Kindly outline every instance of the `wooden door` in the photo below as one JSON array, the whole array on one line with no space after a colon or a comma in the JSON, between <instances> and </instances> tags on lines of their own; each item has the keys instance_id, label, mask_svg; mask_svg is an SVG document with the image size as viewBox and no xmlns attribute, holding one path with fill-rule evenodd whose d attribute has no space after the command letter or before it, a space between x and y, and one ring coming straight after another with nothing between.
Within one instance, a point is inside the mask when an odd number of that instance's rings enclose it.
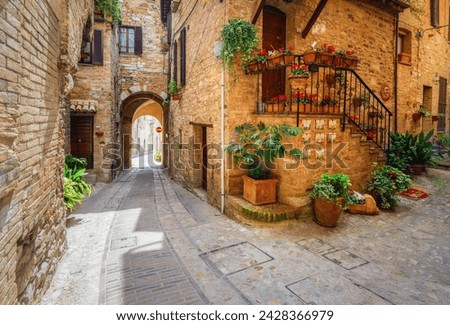
<instances>
[{"instance_id":1,"label":"wooden door","mask_svg":"<svg viewBox=\"0 0 450 325\"><path fill-rule=\"evenodd\" d=\"M88 163L87 169L93 169L93 116L71 116L71 154L76 157L82 158L86 158Z\"/></svg>"},{"instance_id":2,"label":"wooden door","mask_svg":"<svg viewBox=\"0 0 450 325\"><path fill-rule=\"evenodd\" d=\"M207 190L207 174L208 156L207 135L207 127L202 126L202 131L202 188L206 190Z\"/></svg>"},{"instance_id":3,"label":"wooden door","mask_svg":"<svg viewBox=\"0 0 450 325\"><path fill-rule=\"evenodd\" d=\"M262 45L265 50L276 50L286 47L286 15L279 10L270 6L265 6L263 12L263 40ZM285 82L286 74L285 69L277 69L275 70L271 70L263 74L262 79L262 100L265 102L280 94L285 94Z\"/></svg>"}]
</instances>

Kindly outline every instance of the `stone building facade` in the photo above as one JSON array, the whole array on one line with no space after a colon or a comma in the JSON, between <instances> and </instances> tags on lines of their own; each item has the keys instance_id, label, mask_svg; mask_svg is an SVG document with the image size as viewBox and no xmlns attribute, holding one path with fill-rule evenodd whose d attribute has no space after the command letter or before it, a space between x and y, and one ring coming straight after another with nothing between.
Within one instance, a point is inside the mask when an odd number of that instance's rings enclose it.
<instances>
[{"instance_id":1,"label":"stone building facade","mask_svg":"<svg viewBox=\"0 0 450 325\"><path fill-rule=\"evenodd\" d=\"M362 1L342 0L328 1L308 33L301 35L317 7L317 1L294 1L272 0L265 1L201 2L193 0L182 0L176 12L172 12L171 52L172 77L181 87L181 99L170 103L171 174L175 179L190 186L207 188L208 202L216 206L221 206L221 170L217 167L220 162L221 128L221 59L217 57L217 44L221 41L220 32L224 24L231 18L242 18L248 21L254 20L261 40L263 36L265 12L273 12L285 20L285 41L283 47L293 46L296 53L303 53L315 42L319 45L326 43L341 49L350 49L356 52L361 59L357 73L373 92L388 109L393 110L395 103L394 91L395 83L395 21L398 13L407 7L397 1ZM326 146L328 134L333 134L335 144L341 143L346 144L339 154L344 164L324 163L328 160L313 152L309 158L308 165L319 166L312 168L302 164L294 170L287 170L283 161L274 173L278 181L278 201L298 207L307 207L307 192L313 183L323 172L344 172L349 174L356 187L361 187L370 175L370 164L380 158L375 150L369 150L370 144L358 135L352 135L349 129L341 130L343 119L339 117L335 125L335 117L324 115L302 115L300 120L310 120L312 127L307 133L311 140L326 138L320 145ZM280 114L255 114L258 101L269 101L271 96L265 96L260 75L244 75L236 61L237 79L234 85L231 75L226 71L224 101L225 146L233 139L234 128L245 122L295 125L296 121L294 115ZM242 193L242 175L244 171L232 167L229 156L225 173L225 210L227 210L230 195ZM307 143L301 136L293 141L298 147L304 148ZM290 96L288 88L279 89L279 94ZM326 127L319 129L313 127L318 123ZM384 126L385 138L388 126Z\"/></svg>"},{"instance_id":2,"label":"stone building facade","mask_svg":"<svg viewBox=\"0 0 450 325\"><path fill-rule=\"evenodd\" d=\"M409 131L415 133L422 131L434 130L436 135L440 133L449 133L450 127L449 113L450 101L450 86L448 81L450 76L450 66L449 62L450 48L450 1L444 0L430 1L412 1L413 8L400 14L399 19L399 33L401 41L398 50L398 132ZM418 119L413 119L413 113L417 113L421 105L431 114Z\"/></svg>"},{"instance_id":3,"label":"stone building facade","mask_svg":"<svg viewBox=\"0 0 450 325\"><path fill-rule=\"evenodd\" d=\"M62 195L64 150L64 113L68 95L73 85L73 73L76 69L81 44L83 25L92 11L92 1L21 0L17 1L1 0L0 5L0 181L0 303L5 304L19 303L23 304L36 303L49 284L65 245L65 208Z\"/></svg>"}]
</instances>

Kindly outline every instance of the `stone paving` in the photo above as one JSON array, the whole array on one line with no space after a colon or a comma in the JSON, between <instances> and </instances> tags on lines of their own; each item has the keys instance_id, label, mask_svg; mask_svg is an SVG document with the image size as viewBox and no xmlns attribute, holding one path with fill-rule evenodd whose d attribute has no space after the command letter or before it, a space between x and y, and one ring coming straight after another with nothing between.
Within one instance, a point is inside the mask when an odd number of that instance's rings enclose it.
<instances>
[{"instance_id":1,"label":"stone paving","mask_svg":"<svg viewBox=\"0 0 450 325\"><path fill-rule=\"evenodd\" d=\"M450 204L449 171L430 169L427 176L415 178L416 186L430 193L429 199L417 201L401 198L397 212L383 212L377 216L367 216L344 214L336 228L327 228L316 225L312 220L292 221L260 227L252 227L235 222L170 180L164 170L147 168L126 170L114 183L101 186L69 219L68 250L61 262L52 285L43 299L42 304L450 304Z\"/></svg>"}]
</instances>

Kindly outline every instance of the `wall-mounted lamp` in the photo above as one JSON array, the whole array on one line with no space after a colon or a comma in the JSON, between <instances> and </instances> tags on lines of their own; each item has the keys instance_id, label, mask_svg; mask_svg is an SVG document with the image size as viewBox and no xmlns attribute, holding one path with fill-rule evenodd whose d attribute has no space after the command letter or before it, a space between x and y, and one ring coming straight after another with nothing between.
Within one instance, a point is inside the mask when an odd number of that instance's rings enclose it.
<instances>
[{"instance_id":1,"label":"wall-mounted lamp","mask_svg":"<svg viewBox=\"0 0 450 325\"><path fill-rule=\"evenodd\" d=\"M450 26L449 24L445 25L444 25L430 28L422 30L417 31L416 33L416 37L419 38L423 38L424 34L424 32L431 30L439 29L441 28Z\"/></svg>"}]
</instances>

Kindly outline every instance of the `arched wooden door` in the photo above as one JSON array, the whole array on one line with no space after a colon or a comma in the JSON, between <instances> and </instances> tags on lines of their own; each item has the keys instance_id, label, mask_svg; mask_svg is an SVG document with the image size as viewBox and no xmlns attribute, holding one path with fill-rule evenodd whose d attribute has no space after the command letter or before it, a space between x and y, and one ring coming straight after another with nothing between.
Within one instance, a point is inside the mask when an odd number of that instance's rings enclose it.
<instances>
[{"instance_id":1,"label":"arched wooden door","mask_svg":"<svg viewBox=\"0 0 450 325\"><path fill-rule=\"evenodd\" d=\"M263 10L263 40L262 45L265 50L276 50L286 47L286 16L282 11L270 6L265 6ZM276 70L271 70L263 73L262 80L262 100L265 102L280 94L285 94L285 82L286 74L285 69L278 69Z\"/></svg>"}]
</instances>

